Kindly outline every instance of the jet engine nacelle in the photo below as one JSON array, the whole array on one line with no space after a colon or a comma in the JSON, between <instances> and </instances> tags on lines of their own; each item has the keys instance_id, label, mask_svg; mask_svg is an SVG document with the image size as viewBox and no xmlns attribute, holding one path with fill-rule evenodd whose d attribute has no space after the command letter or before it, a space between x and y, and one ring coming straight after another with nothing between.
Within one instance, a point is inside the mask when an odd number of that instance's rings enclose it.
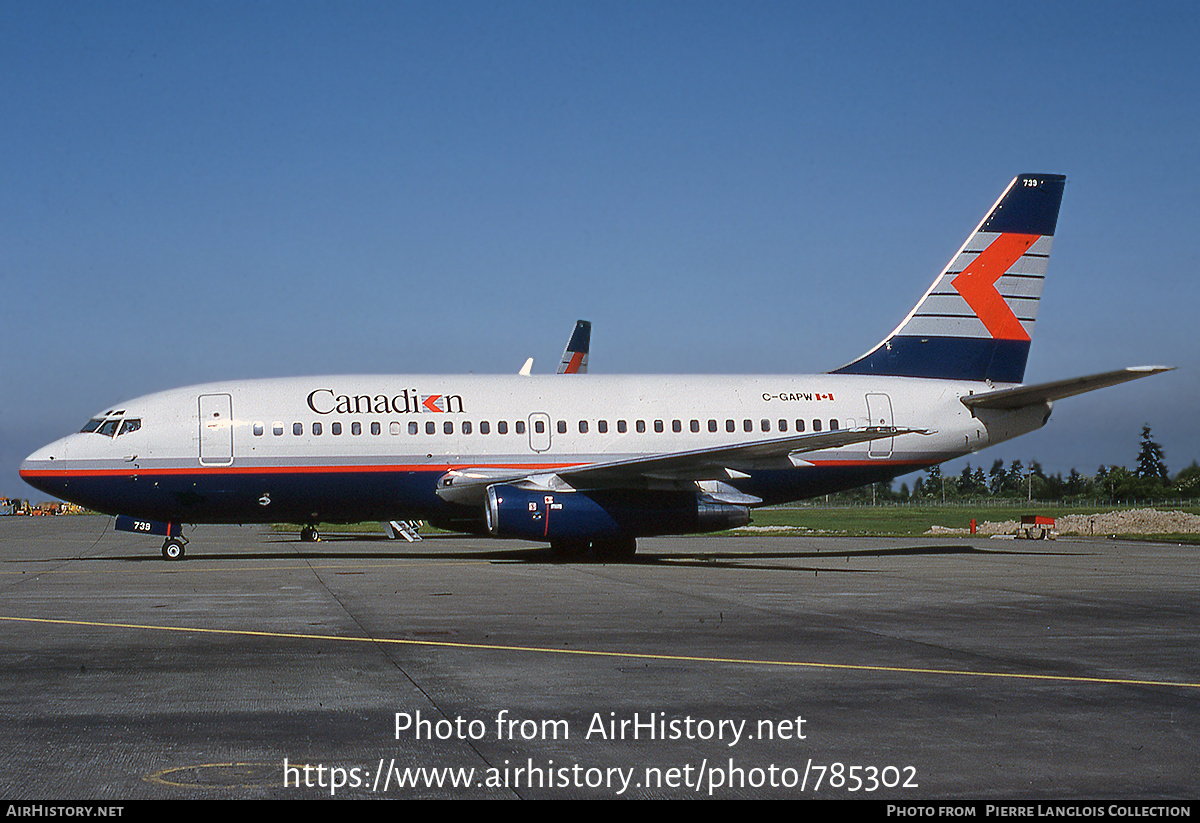
<instances>
[{"instance_id":1,"label":"jet engine nacelle","mask_svg":"<svg viewBox=\"0 0 1200 823\"><path fill-rule=\"evenodd\" d=\"M640 492L596 490L567 492L538 490L499 484L488 487L485 512L488 531L492 536L551 541L600 540L621 537L710 532L743 526L749 522L748 507L712 501L696 493L661 491Z\"/></svg>"}]
</instances>

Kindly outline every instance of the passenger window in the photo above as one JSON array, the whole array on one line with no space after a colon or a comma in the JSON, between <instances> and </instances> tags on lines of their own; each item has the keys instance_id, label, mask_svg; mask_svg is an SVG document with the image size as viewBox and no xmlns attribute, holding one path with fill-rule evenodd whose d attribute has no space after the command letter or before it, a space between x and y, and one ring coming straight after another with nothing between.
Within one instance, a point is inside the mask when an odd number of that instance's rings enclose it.
<instances>
[{"instance_id":1,"label":"passenger window","mask_svg":"<svg viewBox=\"0 0 1200 823\"><path fill-rule=\"evenodd\" d=\"M453 434L454 429L452 421L445 421L443 425L443 432L448 435Z\"/></svg>"},{"instance_id":2,"label":"passenger window","mask_svg":"<svg viewBox=\"0 0 1200 823\"><path fill-rule=\"evenodd\" d=\"M597 424L598 432L605 435L608 431L608 424L606 420L599 420Z\"/></svg>"},{"instance_id":3,"label":"passenger window","mask_svg":"<svg viewBox=\"0 0 1200 823\"><path fill-rule=\"evenodd\" d=\"M821 422L820 419L814 419L813 424L813 431L818 432L822 430Z\"/></svg>"},{"instance_id":4,"label":"passenger window","mask_svg":"<svg viewBox=\"0 0 1200 823\"><path fill-rule=\"evenodd\" d=\"M557 430L559 434L565 434L567 430L567 425L566 421L561 420L557 422Z\"/></svg>"},{"instance_id":5,"label":"passenger window","mask_svg":"<svg viewBox=\"0 0 1200 823\"><path fill-rule=\"evenodd\" d=\"M303 424L298 422L294 422L292 427L293 435L299 436L303 434Z\"/></svg>"},{"instance_id":6,"label":"passenger window","mask_svg":"<svg viewBox=\"0 0 1200 823\"><path fill-rule=\"evenodd\" d=\"M480 421L479 428L480 434L486 435L490 433L490 423L487 421Z\"/></svg>"},{"instance_id":7,"label":"passenger window","mask_svg":"<svg viewBox=\"0 0 1200 823\"><path fill-rule=\"evenodd\" d=\"M262 436L264 433L264 426L262 422L255 422L253 425L253 434L256 436Z\"/></svg>"},{"instance_id":8,"label":"passenger window","mask_svg":"<svg viewBox=\"0 0 1200 823\"><path fill-rule=\"evenodd\" d=\"M508 426L507 422L502 420L497 422L497 434L504 435L508 433Z\"/></svg>"},{"instance_id":9,"label":"passenger window","mask_svg":"<svg viewBox=\"0 0 1200 823\"><path fill-rule=\"evenodd\" d=\"M321 422L314 422L312 425L312 434L316 436L321 436L323 429Z\"/></svg>"},{"instance_id":10,"label":"passenger window","mask_svg":"<svg viewBox=\"0 0 1200 823\"><path fill-rule=\"evenodd\" d=\"M273 435L277 436L281 436L283 433L283 425L281 421L275 421L273 424Z\"/></svg>"},{"instance_id":11,"label":"passenger window","mask_svg":"<svg viewBox=\"0 0 1200 823\"><path fill-rule=\"evenodd\" d=\"M351 423L351 435L361 435L362 432L361 423L356 421Z\"/></svg>"},{"instance_id":12,"label":"passenger window","mask_svg":"<svg viewBox=\"0 0 1200 823\"><path fill-rule=\"evenodd\" d=\"M733 434L736 430L735 422L731 419L727 419L726 424L726 431Z\"/></svg>"},{"instance_id":13,"label":"passenger window","mask_svg":"<svg viewBox=\"0 0 1200 823\"><path fill-rule=\"evenodd\" d=\"M780 419L778 422L778 431L785 433L789 430L788 429L787 419Z\"/></svg>"},{"instance_id":14,"label":"passenger window","mask_svg":"<svg viewBox=\"0 0 1200 823\"><path fill-rule=\"evenodd\" d=\"M708 422L708 431L711 433L716 433L718 430L718 425L716 419L710 419Z\"/></svg>"},{"instance_id":15,"label":"passenger window","mask_svg":"<svg viewBox=\"0 0 1200 823\"><path fill-rule=\"evenodd\" d=\"M662 420L654 420L654 429L656 433L662 433L664 430L664 425Z\"/></svg>"},{"instance_id":16,"label":"passenger window","mask_svg":"<svg viewBox=\"0 0 1200 823\"><path fill-rule=\"evenodd\" d=\"M751 420L745 419L743 422L743 427L744 431L748 433L753 431L753 425Z\"/></svg>"},{"instance_id":17,"label":"passenger window","mask_svg":"<svg viewBox=\"0 0 1200 823\"><path fill-rule=\"evenodd\" d=\"M801 419L796 419L796 432L805 432L805 422Z\"/></svg>"},{"instance_id":18,"label":"passenger window","mask_svg":"<svg viewBox=\"0 0 1200 823\"><path fill-rule=\"evenodd\" d=\"M516 421L514 429L516 434L525 434L526 429L525 426L525 421Z\"/></svg>"},{"instance_id":19,"label":"passenger window","mask_svg":"<svg viewBox=\"0 0 1200 823\"><path fill-rule=\"evenodd\" d=\"M400 423L397 421L391 421L389 426L389 430L390 434L394 436L401 434L402 429Z\"/></svg>"},{"instance_id":20,"label":"passenger window","mask_svg":"<svg viewBox=\"0 0 1200 823\"><path fill-rule=\"evenodd\" d=\"M636 429L638 433L644 433L646 430L646 426L644 420L636 420Z\"/></svg>"},{"instance_id":21,"label":"passenger window","mask_svg":"<svg viewBox=\"0 0 1200 823\"><path fill-rule=\"evenodd\" d=\"M370 431L372 435L377 435L381 434L381 425L378 421L370 423Z\"/></svg>"},{"instance_id":22,"label":"passenger window","mask_svg":"<svg viewBox=\"0 0 1200 823\"><path fill-rule=\"evenodd\" d=\"M580 420L578 424L579 434L586 434L588 431L588 422L584 420Z\"/></svg>"},{"instance_id":23,"label":"passenger window","mask_svg":"<svg viewBox=\"0 0 1200 823\"><path fill-rule=\"evenodd\" d=\"M829 419L829 431L835 431L839 428L837 419Z\"/></svg>"},{"instance_id":24,"label":"passenger window","mask_svg":"<svg viewBox=\"0 0 1200 823\"><path fill-rule=\"evenodd\" d=\"M680 433L682 430L682 424L680 420L672 420L672 431L675 433Z\"/></svg>"},{"instance_id":25,"label":"passenger window","mask_svg":"<svg viewBox=\"0 0 1200 823\"><path fill-rule=\"evenodd\" d=\"M410 421L408 424L408 431L409 435L415 435L419 433L419 424L415 421Z\"/></svg>"},{"instance_id":26,"label":"passenger window","mask_svg":"<svg viewBox=\"0 0 1200 823\"><path fill-rule=\"evenodd\" d=\"M425 430L426 434L431 435L436 434L436 426L435 422L431 421L426 422Z\"/></svg>"},{"instance_id":27,"label":"passenger window","mask_svg":"<svg viewBox=\"0 0 1200 823\"><path fill-rule=\"evenodd\" d=\"M627 424L625 420L617 420L617 431L622 434L627 432Z\"/></svg>"},{"instance_id":28,"label":"passenger window","mask_svg":"<svg viewBox=\"0 0 1200 823\"><path fill-rule=\"evenodd\" d=\"M333 422L331 425L331 433L336 436L342 434L342 424L339 422Z\"/></svg>"},{"instance_id":29,"label":"passenger window","mask_svg":"<svg viewBox=\"0 0 1200 823\"><path fill-rule=\"evenodd\" d=\"M766 419L760 420L760 427L762 432L767 433L771 431L770 421Z\"/></svg>"},{"instance_id":30,"label":"passenger window","mask_svg":"<svg viewBox=\"0 0 1200 823\"><path fill-rule=\"evenodd\" d=\"M462 424L462 433L468 435L472 433L472 423L469 421L464 421Z\"/></svg>"},{"instance_id":31,"label":"passenger window","mask_svg":"<svg viewBox=\"0 0 1200 823\"><path fill-rule=\"evenodd\" d=\"M700 424L698 420L690 420L690 431L693 433L698 433L700 430Z\"/></svg>"}]
</instances>

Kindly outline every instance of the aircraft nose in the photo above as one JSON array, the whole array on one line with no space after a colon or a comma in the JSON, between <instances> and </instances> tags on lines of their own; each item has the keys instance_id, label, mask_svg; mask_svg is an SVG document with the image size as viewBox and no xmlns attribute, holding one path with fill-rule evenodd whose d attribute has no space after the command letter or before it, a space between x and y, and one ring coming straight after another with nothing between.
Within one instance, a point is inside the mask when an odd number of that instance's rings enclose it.
<instances>
[{"instance_id":1,"label":"aircraft nose","mask_svg":"<svg viewBox=\"0 0 1200 823\"><path fill-rule=\"evenodd\" d=\"M26 468L43 468L52 463L66 459L69 447L68 442L70 438L61 438L35 451L24 460L21 467L23 472Z\"/></svg>"},{"instance_id":2,"label":"aircraft nose","mask_svg":"<svg viewBox=\"0 0 1200 823\"><path fill-rule=\"evenodd\" d=\"M40 480L44 477L43 473L54 469L62 465L67 458L69 450L68 442L69 438L62 438L37 450L28 456L21 464L19 474L25 482L43 491L49 491Z\"/></svg>"}]
</instances>

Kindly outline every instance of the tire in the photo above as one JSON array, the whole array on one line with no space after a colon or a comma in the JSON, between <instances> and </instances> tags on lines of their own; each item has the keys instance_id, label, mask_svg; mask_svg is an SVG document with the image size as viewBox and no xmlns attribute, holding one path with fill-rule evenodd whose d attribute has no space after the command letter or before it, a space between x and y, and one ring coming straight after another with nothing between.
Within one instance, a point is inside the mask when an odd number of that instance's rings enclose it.
<instances>
[{"instance_id":1,"label":"tire","mask_svg":"<svg viewBox=\"0 0 1200 823\"><path fill-rule=\"evenodd\" d=\"M184 559L185 553L184 543L174 538L168 538L164 543L162 547L162 555L165 560L171 561L175 561Z\"/></svg>"},{"instance_id":2,"label":"tire","mask_svg":"<svg viewBox=\"0 0 1200 823\"><path fill-rule=\"evenodd\" d=\"M632 537L593 541L592 547L597 559L612 562L626 562L632 559L636 553L636 538Z\"/></svg>"}]
</instances>

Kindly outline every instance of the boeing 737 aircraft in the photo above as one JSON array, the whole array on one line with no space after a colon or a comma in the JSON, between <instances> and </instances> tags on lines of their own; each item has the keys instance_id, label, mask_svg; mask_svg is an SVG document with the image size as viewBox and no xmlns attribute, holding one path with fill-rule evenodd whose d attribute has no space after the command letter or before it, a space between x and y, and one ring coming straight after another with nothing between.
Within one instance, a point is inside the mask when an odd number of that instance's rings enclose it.
<instances>
[{"instance_id":1,"label":"boeing 737 aircraft","mask_svg":"<svg viewBox=\"0 0 1200 823\"><path fill-rule=\"evenodd\" d=\"M174 560L185 553L181 524L291 522L311 529L317 522L423 520L457 530L546 542L560 551L590 547L599 557L629 557L639 536L709 532L746 524L752 507L806 498L887 479L976 451L1044 426L1055 400L1166 370L1153 365L1037 385L1021 385L1065 181L1062 175L1026 174L1016 177L907 317L869 353L829 373L797 376L597 376L335 376L233 381L188 387L132 399L96 414L80 431L32 453L20 468L23 479L42 491L117 517L120 529L164 536L163 556Z\"/></svg>"}]
</instances>

